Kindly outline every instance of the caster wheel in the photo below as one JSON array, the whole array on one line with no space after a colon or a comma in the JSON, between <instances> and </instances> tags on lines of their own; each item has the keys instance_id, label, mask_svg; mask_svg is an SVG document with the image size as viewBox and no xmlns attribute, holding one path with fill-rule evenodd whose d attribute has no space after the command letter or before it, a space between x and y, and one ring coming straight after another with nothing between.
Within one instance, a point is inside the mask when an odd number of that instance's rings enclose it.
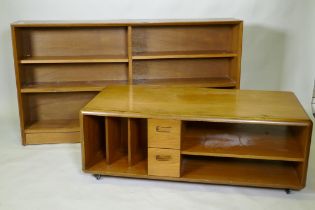
<instances>
[{"instance_id":1,"label":"caster wheel","mask_svg":"<svg viewBox=\"0 0 315 210\"><path fill-rule=\"evenodd\" d=\"M286 194L291 194L291 190L289 189L285 189Z\"/></svg>"},{"instance_id":2,"label":"caster wheel","mask_svg":"<svg viewBox=\"0 0 315 210\"><path fill-rule=\"evenodd\" d=\"M96 174L94 175L97 180L100 180L101 179L101 175L100 174Z\"/></svg>"}]
</instances>

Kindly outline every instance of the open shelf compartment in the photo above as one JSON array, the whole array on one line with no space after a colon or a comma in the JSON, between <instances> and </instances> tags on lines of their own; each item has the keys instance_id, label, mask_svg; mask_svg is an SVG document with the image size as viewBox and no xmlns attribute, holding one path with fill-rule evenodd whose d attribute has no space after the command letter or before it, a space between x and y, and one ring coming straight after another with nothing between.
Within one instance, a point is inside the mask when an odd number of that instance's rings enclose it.
<instances>
[{"instance_id":1,"label":"open shelf compartment","mask_svg":"<svg viewBox=\"0 0 315 210\"><path fill-rule=\"evenodd\" d=\"M147 122L143 119L131 118L109 117L87 115L83 115L83 149L84 147L83 159L84 169L90 173L99 174L105 174L138 175L147 175L147 139L146 132Z\"/></svg>"},{"instance_id":2,"label":"open shelf compartment","mask_svg":"<svg viewBox=\"0 0 315 210\"><path fill-rule=\"evenodd\" d=\"M97 27L85 27L64 28L53 27L49 28L23 28L18 31L18 36L21 40L21 46L20 63L26 64L31 63L71 63L76 62L80 63L107 62L128 62L127 49L127 43L126 39L127 35L127 27L109 27L105 28Z\"/></svg>"},{"instance_id":3,"label":"open shelf compartment","mask_svg":"<svg viewBox=\"0 0 315 210\"><path fill-rule=\"evenodd\" d=\"M232 24L228 24L224 25L199 25L167 26L153 27L147 26L135 27L133 28L132 39L133 53L134 59L180 58L199 57L231 57L236 56L237 50L237 46L236 44L240 39L237 28L239 24L234 25Z\"/></svg>"},{"instance_id":4,"label":"open shelf compartment","mask_svg":"<svg viewBox=\"0 0 315 210\"><path fill-rule=\"evenodd\" d=\"M303 126L297 126L275 125L231 123L219 123L207 122L185 121L184 124L185 129L182 134L182 154L202 156L212 156L231 157L253 159L276 160L291 161L295 161L299 162L304 160L304 156L302 148L301 136L303 132Z\"/></svg>"},{"instance_id":5,"label":"open shelf compartment","mask_svg":"<svg viewBox=\"0 0 315 210\"><path fill-rule=\"evenodd\" d=\"M22 86L21 93L42 92L60 92L83 91L100 91L108 85L121 84L128 84L128 65L123 63L107 63L105 64L43 64L21 65L21 74L20 74Z\"/></svg>"},{"instance_id":6,"label":"open shelf compartment","mask_svg":"<svg viewBox=\"0 0 315 210\"><path fill-rule=\"evenodd\" d=\"M79 142L80 133L78 113L81 108L97 94L96 92L70 92L68 93L28 93L22 95L23 103L24 121L26 144L60 143L61 142L74 143Z\"/></svg>"},{"instance_id":7,"label":"open shelf compartment","mask_svg":"<svg viewBox=\"0 0 315 210\"><path fill-rule=\"evenodd\" d=\"M231 158L215 157L206 157L183 155L182 158L181 178L187 180L199 182L219 184L227 184L236 185L253 186L266 187L290 189L300 189L303 187L300 182L297 168L299 164L295 162L259 160L255 160Z\"/></svg>"},{"instance_id":8,"label":"open shelf compartment","mask_svg":"<svg viewBox=\"0 0 315 210\"><path fill-rule=\"evenodd\" d=\"M201 58L194 58L192 59L179 59L157 60L138 60L133 62L133 83L136 84L167 85L178 86L183 86L187 85L191 86L208 87L236 87L236 79L231 73L232 64L235 60L232 58L215 58L211 59Z\"/></svg>"}]
</instances>

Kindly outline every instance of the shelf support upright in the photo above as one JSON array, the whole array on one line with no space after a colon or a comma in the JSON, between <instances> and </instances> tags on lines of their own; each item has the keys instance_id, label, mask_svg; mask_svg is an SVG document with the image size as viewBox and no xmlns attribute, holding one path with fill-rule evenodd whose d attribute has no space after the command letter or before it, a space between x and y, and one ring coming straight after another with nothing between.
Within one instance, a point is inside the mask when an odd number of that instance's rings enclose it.
<instances>
[{"instance_id":1,"label":"shelf support upright","mask_svg":"<svg viewBox=\"0 0 315 210\"><path fill-rule=\"evenodd\" d=\"M128 26L127 38L128 54L128 84L131 85L133 84L133 69L132 52L132 27L130 26Z\"/></svg>"}]
</instances>

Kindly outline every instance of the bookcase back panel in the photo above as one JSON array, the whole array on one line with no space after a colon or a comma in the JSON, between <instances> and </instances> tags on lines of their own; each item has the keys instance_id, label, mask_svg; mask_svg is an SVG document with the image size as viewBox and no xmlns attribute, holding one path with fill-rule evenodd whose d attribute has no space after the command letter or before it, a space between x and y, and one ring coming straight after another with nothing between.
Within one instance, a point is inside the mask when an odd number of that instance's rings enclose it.
<instances>
[{"instance_id":1,"label":"bookcase back panel","mask_svg":"<svg viewBox=\"0 0 315 210\"><path fill-rule=\"evenodd\" d=\"M116 55L127 55L127 28L123 27L116 27L114 28L72 28L74 29L66 28L35 28L25 29L22 31L23 47L23 57L42 56L93 56Z\"/></svg>"},{"instance_id":2,"label":"bookcase back panel","mask_svg":"<svg viewBox=\"0 0 315 210\"><path fill-rule=\"evenodd\" d=\"M134 61L133 65L134 71L134 80L151 79L169 79L192 78L224 78L229 77L231 59L227 58L219 58L217 59L172 59L166 60ZM198 69L195 68L198 67Z\"/></svg>"},{"instance_id":3,"label":"bookcase back panel","mask_svg":"<svg viewBox=\"0 0 315 210\"><path fill-rule=\"evenodd\" d=\"M23 66L22 70L23 72L23 84L49 83L68 82L79 82L86 81L84 82L93 81L105 81L109 80L114 81L128 81L128 65L125 63L106 63L104 64L47 64L27 65Z\"/></svg>"},{"instance_id":4,"label":"bookcase back panel","mask_svg":"<svg viewBox=\"0 0 315 210\"><path fill-rule=\"evenodd\" d=\"M28 122L40 121L53 120L57 120L64 119L62 120L75 119L79 119L79 113L80 109L90 101L96 94L96 92L74 92L72 93L54 93L26 94L22 96L26 99L24 101L26 110L25 111L28 115L28 119L25 120Z\"/></svg>"},{"instance_id":5,"label":"bookcase back panel","mask_svg":"<svg viewBox=\"0 0 315 210\"><path fill-rule=\"evenodd\" d=\"M232 41L233 31L233 25L213 25L209 26L172 26L150 27L135 27L133 30L133 38L132 42L133 46L133 53L146 52L156 52L197 51L216 51L229 52L233 51L233 45Z\"/></svg>"}]
</instances>

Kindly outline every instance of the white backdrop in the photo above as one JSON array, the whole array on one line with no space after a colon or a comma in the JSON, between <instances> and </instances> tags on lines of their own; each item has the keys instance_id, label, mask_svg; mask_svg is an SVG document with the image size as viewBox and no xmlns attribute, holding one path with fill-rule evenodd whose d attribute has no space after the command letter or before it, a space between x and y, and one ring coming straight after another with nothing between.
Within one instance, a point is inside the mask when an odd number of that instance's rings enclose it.
<instances>
[{"instance_id":1,"label":"white backdrop","mask_svg":"<svg viewBox=\"0 0 315 210\"><path fill-rule=\"evenodd\" d=\"M0 209L15 208L14 200L28 195L27 199L22 202L30 209L40 208L35 201L39 199L53 209L52 201L60 202L58 207L66 207L61 202L72 201L76 207L92 206L78 202L78 199L85 199L90 196L96 206L110 205L115 208L115 197L110 191L123 194L122 189L127 190L127 195L135 198L136 207L153 208L155 202L149 201L143 204L140 198L150 196L159 202L157 208L172 205L183 208L194 207L204 208L211 207L241 208L245 206L252 209L256 208L285 207L289 209L295 209L303 206L310 209L315 199L315 184L311 178L314 173L312 164L309 177L308 188L299 194L290 198L280 192L255 189L220 187L197 185L175 184L145 181L129 181L117 179L108 179L98 185L80 173L80 154L79 145L30 146L26 147L20 146L17 105L10 32L10 23L19 20L91 20L114 19L210 18L231 17L244 19L243 59L242 64L241 89L289 90L296 94L309 114L315 71L314 53L315 45L315 1L311 0L161 0L29 0L0 0L0 144ZM41 169L49 170L50 164L60 164L64 166L55 167L69 177L61 178L61 174L45 174L47 183L27 172L29 167L43 175ZM110 197L114 200L103 203L100 195L92 195L94 190ZM51 199L44 197L50 186L55 194ZM167 195L173 196L174 202L163 202ZM55 175L62 180L71 183L65 184L57 180L53 182ZM91 194L85 195L81 190L79 180L83 188ZM21 179L14 179L14 173L21 173ZM47 155L51 158L54 154L60 158L53 162ZM79 178L72 182L73 174L80 174ZM24 186L25 182L34 184L35 188ZM225 202L224 195L233 201ZM40 164L39 160L48 161L48 165L44 163ZM103 191L109 186L113 187L107 192ZM149 193L158 193L159 198ZM59 198L60 189L64 190ZM126 204L119 206L119 200L116 207L122 207ZM146 192L148 186L152 190ZM159 185L157 189L151 187ZM16 187L22 188L17 191ZM70 169L74 170L72 175Z\"/></svg>"}]
</instances>

